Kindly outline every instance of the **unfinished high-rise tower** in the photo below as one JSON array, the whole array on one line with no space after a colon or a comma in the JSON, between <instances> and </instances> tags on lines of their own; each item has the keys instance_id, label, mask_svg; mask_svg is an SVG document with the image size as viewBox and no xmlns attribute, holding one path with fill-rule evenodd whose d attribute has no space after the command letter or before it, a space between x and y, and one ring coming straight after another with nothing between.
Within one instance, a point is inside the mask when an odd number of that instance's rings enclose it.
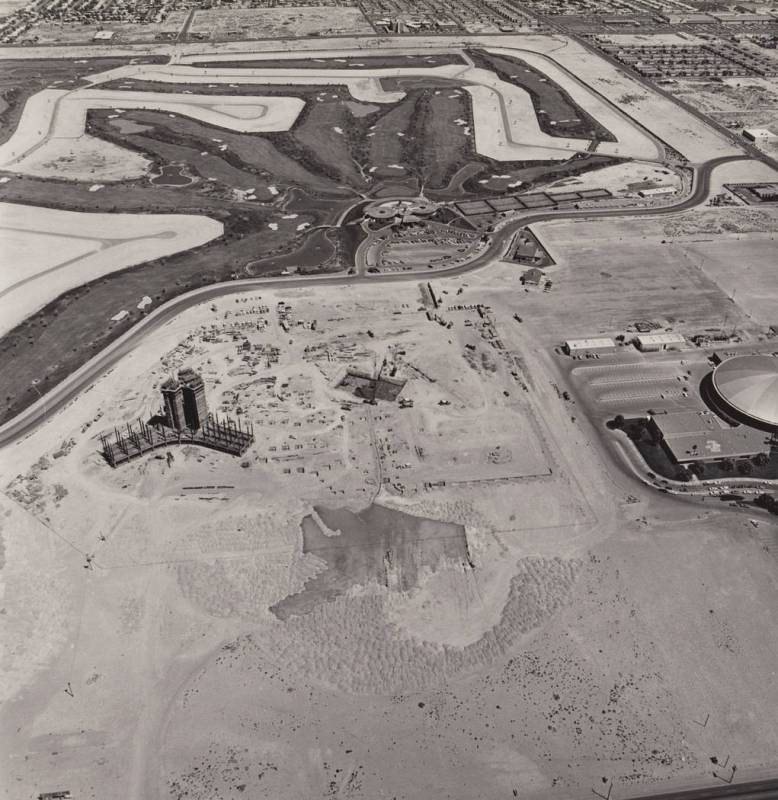
<instances>
[{"instance_id":1,"label":"unfinished high-rise tower","mask_svg":"<svg viewBox=\"0 0 778 800\"><path fill-rule=\"evenodd\" d=\"M204 425L208 414L204 383L200 375L190 368L186 368L179 371L177 379L172 377L161 386L162 391L166 422L169 427L179 430L186 428L193 431L197 431Z\"/></svg>"}]
</instances>

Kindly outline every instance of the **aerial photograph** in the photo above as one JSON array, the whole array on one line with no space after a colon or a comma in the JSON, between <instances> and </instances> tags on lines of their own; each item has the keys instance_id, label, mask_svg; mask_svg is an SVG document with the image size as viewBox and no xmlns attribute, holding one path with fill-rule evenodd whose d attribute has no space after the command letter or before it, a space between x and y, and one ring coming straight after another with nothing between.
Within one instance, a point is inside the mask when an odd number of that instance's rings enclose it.
<instances>
[{"instance_id":1,"label":"aerial photograph","mask_svg":"<svg viewBox=\"0 0 778 800\"><path fill-rule=\"evenodd\" d=\"M775 0L0 0L0 800L778 800L778 5Z\"/></svg>"}]
</instances>

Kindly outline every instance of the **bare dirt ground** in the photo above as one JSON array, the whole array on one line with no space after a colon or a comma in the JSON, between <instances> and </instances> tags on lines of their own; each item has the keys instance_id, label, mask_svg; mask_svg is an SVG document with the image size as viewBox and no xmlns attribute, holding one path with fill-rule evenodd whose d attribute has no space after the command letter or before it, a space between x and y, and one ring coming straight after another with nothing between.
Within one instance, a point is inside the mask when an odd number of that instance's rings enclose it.
<instances>
[{"instance_id":1,"label":"bare dirt ground","mask_svg":"<svg viewBox=\"0 0 778 800\"><path fill-rule=\"evenodd\" d=\"M358 7L317 7L286 7L243 9L213 9L201 10L196 13L191 29L193 35L213 39L227 39L233 36L243 39L276 39L290 35L301 37L312 35L319 36L346 35L374 35L373 29Z\"/></svg>"},{"instance_id":2,"label":"bare dirt ground","mask_svg":"<svg viewBox=\"0 0 778 800\"><path fill-rule=\"evenodd\" d=\"M593 189L604 188L616 195L633 194L641 188L650 188L656 186L667 186L679 190L682 184L680 176L674 171L664 166L650 162L630 161L625 163L602 168L594 173L560 179L547 185L547 189L565 190Z\"/></svg>"},{"instance_id":3,"label":"bare dirt ground","mask_svg":"<svg viewBox=\"0 0 778 800\"><path fill-rule=\"evenodd\" d=\"M549 274L559 295L555 303L546 292L528 293L523 303L526 312L540 315L544 322L539 334L550 346L570 338L617 333L639 319L660 319L677 331L691 335L725 323L756 332L771 322L770 301L775 289L771 265L774 261L776 210L736 207L719 210L713 209L656 219L647 218L591 223L584 221L547 222L532 227L560 267ZM557 302L566 310L560 317Z\"/></svg>"},{"instance_id":4,"label":"bare dirt ground","mask_svg":"<svg viewBox=\"0 0 778 800\"><path fill-rule=\"evenodd\" d=\"M710 783L710 754L730 755L742 775L769 764L778 743L774 714L778 688L771 679L778 638L766 621L778 598L775 571L776 528L765 519L756 527L726 507L693 506L647 491L617 470L563 384L550 348L562 333L573 336L607 328L615 313L683 315L689 325L712 325L731 302L694 264L665 256L658 225L686 225L684 217L660 223L548 223L537 231L556 259L551 292L524 292L516 268L501 264L459 279L434 281L449 328L426 319L418 286L373 284L349 290L317 288L226 298L178 316L31 437L2 454L3 616L3 747L10 755L4 796L10 799L64 786L82 797L172 798L475 797L577 798L612 781L615 798L677 779ZM318 506L362 511L376 498L378 505L464 529L469 561L456 548L414 561L409 539L371 580L360 567L349 590L281 621L269 608L299 594L327 567L324 560L304 549L300 522ZM156 409L159 382L184 363L203 371L211 408L253 419L258 440L243 460L185 447L111 471L96 454L97 433ZM404 379L414 408L363 405L335 387L347 366L370 370L386 357ZM390 567L410 560L416 570L411 586ZM598 235L618 244L606 264ZM276 308L280 300L291 306L284 331ZM482 423L502 418L500 431ZM458 464L454 444L468 457Z\"/></svg>"},{"instance_id":5,"label":"bare dirt ground","mask_svg":"<svg viewBox=\"0 0 778 800\"><path fill-rule=\"evenodd\" d=\"M108 30L114 33L112 44L127 42L140 42L151 43L161 39L171 40L177 35L186 20L188 12L183 10L169 12L163 22L155 23L108 22L91 24L70 22L43 21L35 23L25 35L39 44L74 44L91 42L98 31Z\"/></svg>"}]
</instances>

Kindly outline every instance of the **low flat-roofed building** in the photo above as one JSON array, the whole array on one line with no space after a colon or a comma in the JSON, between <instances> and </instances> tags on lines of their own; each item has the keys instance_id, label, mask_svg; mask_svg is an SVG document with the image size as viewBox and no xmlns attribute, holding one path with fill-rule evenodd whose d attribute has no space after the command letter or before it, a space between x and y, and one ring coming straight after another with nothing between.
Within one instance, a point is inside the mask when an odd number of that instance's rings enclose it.
<instances>
[{"instance_id":1,"label":"low flat-roofed building","mask_svg":"<svg viewBox=\"0 0 778 800\"><path fill-rule=\"evenodd\" d=\"M712 12L711 15L717 19L723 24L746 24L750 25L759 24L768 24L775 23L778 19L771 14L747 13L719 12Z\"/></svg>"},{"instance_id":2,"label":"low flat-roofed building","mask_svg":"<svg viewBox=\"0 0 778 800\"><path fill-rule=\"evenodd\" d=\"M95 33L93 37L93 41L110 41L114 38L115 32L108 30L100 30Z\"/></svg>"},{"instance_id":3,"label":"low flat-roofed building","mask_svg":"<svg viewBox=\"0 0 778 800\"><path fill-rule=\"evenodd\" d=\"M777 138L777 135L770 130L765 128L747 128L749 129L744 129L742 133L743 137L752 142L761 141L759 142L769 141Z\"/></svg>"},{"instance_id":4,"label":"low flat-roofed building","mask_svg":"<svg viewBox=\"0 0 778 800\"><path fill-rule=\"evenodd\" d=\"M671 186L659 186L639 190L637 194L641 197L645 197L658 196L676 193L676 189Z\"/></svg>"},{"instance_id":5,"label":"low flat-roofed building","mask_svg":"<svg viewBox=\"0 0 778 800\"><path fill-rule=\"evenodd\" d=\"M612 338L604 337L598 338L590 338L571 340L565 341L563 348L566 353L570 355L576 355L586 353L594 353L615 352L616 348L616 344Z\"/></svg>"},{"instance_id":6,"label":"low flat-roofed building","mask_svg":"<svg viewBox=\"0 0 778 800\"><path fill-rule=\"evenodd\" d=\"M657 351L681 349L686 345L686 339L682 334L674 333L660 333L658 334L648 334L638 335L634 340L637 347L644 352L653 352Z\"/></svg>"},{"instance_id":7,"label":"low flat-roofed building","mask_svg":"<svg viewBox=\"0 0 778 800\"><path fill-rule=\"evenodd\" d=\"M751 191L762 201L770 201L778 199L778 183L774 184L765 184L751 187Z\"/></svg>"},{"instance_id":8,"label":"low flat-roofed building","mask_svg":"<svg viewBox=\"0 0 778 800\"><path fill-rule=\"evenodd\" d=\"M770 434L744 425L732 427L727 424L711 411L681 411L651 416L649 424L672 459L678 464L749 457L770 453Z\"/></svg>"},{"instance_id":9,"label":"low flat-roofed building","mask_svg":"<svg viewBox=\"0 0 778 800\"><path fill-rule=\"evenodd\" d=\"M684 13L671 13L666 15L666 19L671 25L688 24L717 24L716 18L708 14L702 12L698 13L692 12Z\"/></svg>"},{"instance_id":10,"label":"low flat-roofed building","mask_svg":"<svg viewBox=\"0 0 778 800\"><path fill-rule=\"evenodd\" d=\"M521 283L524 285L530 285L535 286L539 285L545 276L541 270L535 267L532 267L524 272L521 277Z\"/></svg>"}]
</instances>

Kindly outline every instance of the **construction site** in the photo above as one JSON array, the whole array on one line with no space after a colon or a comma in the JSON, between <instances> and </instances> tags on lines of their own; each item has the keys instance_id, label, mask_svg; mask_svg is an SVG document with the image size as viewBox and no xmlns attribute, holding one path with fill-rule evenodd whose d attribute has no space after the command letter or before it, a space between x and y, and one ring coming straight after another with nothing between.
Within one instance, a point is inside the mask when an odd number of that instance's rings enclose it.
<instances>
[{"instance_id":1,"label":"construction site","mask_svg":"<svg viewBox=\"0 0 778 800\"><path fill-rule=\"evenodd\" d=\"M378 275L359 285L280 287L224 295L181 312L30 439L4 490L16 534L6 537L10 563L17 564L37 531L50 537L51 558L63 558L80 580L28 588L19 595L40 621L46 614L70 642L75 618L83 621L72 657L58 660L41 680L58 688L29 735L58 742L58 760L38 751L12 764L10 775L23 785L53 791L66 773L74 797L99 773L107 792L135 773L133 796L196 797L264 792L275 797L317 796L339 775L365 795L389 784L397 796L429 797L431 773L416 758L418 746L428 748L452 797L519 790L530 798L569 798L599 787L606 771L615 796L700 774L712 753L728 754L742 775L769 756L778 740L764 738L767 720L753 701L773 662L752 657L765 635L750 613L755 597L770 598L772 533L763 511L718 505L699 479L633 477L619 450L628 437L606 423L647 408L676 453L690 449L668 426L711 439L708 417L670 417L693 407L693 388L711 369L708 356L737 346L767 350L767 329L729 310L729 299L711 282L695 316L678 317L674 289L652 299L626 291L643 268L631 255L628 274L608 280L600 248L582 252L580 225L553 220L520 233L516 248L552 253L539 278L513 258L468 275L388 284ZM667 273L685 292L700 281L699 268L655 257L666 229L645 221L644 257L652 259L655 282ZM474 743L500 748L508 739L521 761L507 772L495 770ZM705 215L741 221L750 209L701 211L676 239L692 247ZM709 589L720 559L741 558L742 579ZM62 645L43 633L30 637L26 658L44 658ZM150 653L176 665L162 684L148 683ZM300 770L298 752L322 741L333 754ZM126 734L108 743L96 734L119 717ZM711 666L703 686L690 666L702 653ZM654 577L660 573L673 603L657 603ZM727 312L727 341L705 338ZM690 517L715 548L687 535ZM680 565L693 559L701 579L692 583ZM5 717L17 726L26 707L22 700ZM676 602L689 609L688 623L676 624ZM180 658L181 648L199 653L198 666ZM576 296L576 309L560 317L558 307ZM645 530L673 532L657 545ZM89 764L110 755L112 773ZM604 612L620 635L603 634ZM750 479L735 466L728 483ZM746 504L753 487L737 488ZM604 237L619 239L618 222ZM305 704L307 725L295 725ZM154 650L134 645L152 637ZM748 652L752 670L738 668Z\"/></svg>"},{"instance_id":2,"label":"construction site","mask_svg":"<svg viewBox=\"0 0 778 800\"><path fill-rule=\"evenodd\" d=\"M693 9L674 2L409 0L238 0L207 5L173 0L127 5L78 0L0 3L0 228L9 265L0 288L0 587L0 797L139 800L360 800L364 799L652 800L776 794L778 631L769 622L778 606L778 331L775 244L778 215L771 14L757 9Z\"/></svg>"}]
</instances>

